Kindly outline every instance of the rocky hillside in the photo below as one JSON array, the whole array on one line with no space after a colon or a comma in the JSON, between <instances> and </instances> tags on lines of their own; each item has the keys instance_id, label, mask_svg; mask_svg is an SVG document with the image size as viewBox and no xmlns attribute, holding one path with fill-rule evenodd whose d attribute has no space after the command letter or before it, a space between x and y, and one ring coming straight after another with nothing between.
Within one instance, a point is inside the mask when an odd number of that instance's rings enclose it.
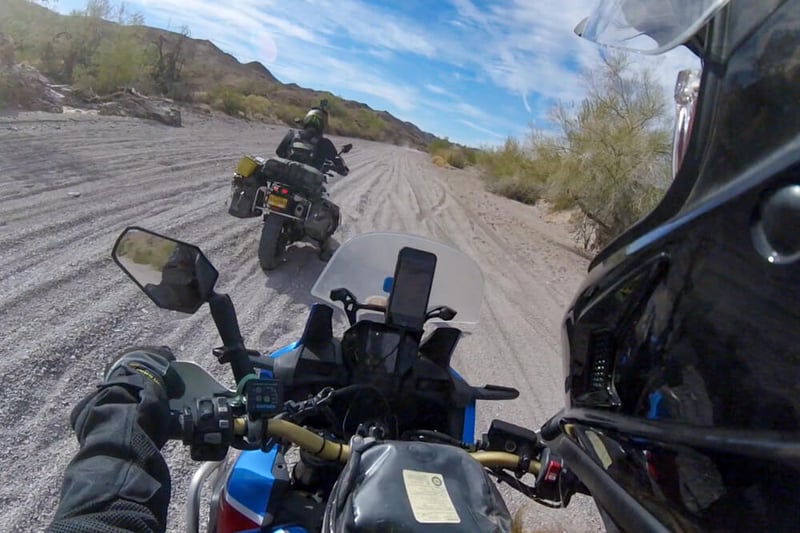
<instances>
[{"instance_id":1,"label":"rocky hillside","mask_svg":"<svg viewBox=\"0 0 800 533\"><path fill-rule=\"evenodd\" d=\"M125 15L106 0L90 0L85 10L68 15L61 15L28 0L0 0L0 64L30 63L53 82L91 90L101 95L118 92L122 88L134 88L141 93L168 97L178 101L219 109L231 115L269 122L290 123L323 97L329 100L331 112L330 133L425 148L437 137L384 111L375 110L362 103L346 100L324 91L308 89L291 83L282 83L262 64L254 62L244 64L209 41L189 38L189 28L179 33L139 25L140 19ZM0 85L0 107L9 106L9 93Z\"/></svg>"}]
</instances>

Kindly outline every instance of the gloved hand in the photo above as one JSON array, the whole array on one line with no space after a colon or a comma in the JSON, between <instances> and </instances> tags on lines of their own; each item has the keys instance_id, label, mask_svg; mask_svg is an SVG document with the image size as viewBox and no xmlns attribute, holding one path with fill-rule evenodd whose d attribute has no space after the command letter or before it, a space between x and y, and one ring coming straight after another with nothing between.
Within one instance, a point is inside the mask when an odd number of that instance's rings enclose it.
<instances>
[{"instance_id":1,"label":"gloved hand","mask_svg":"<svg viewBox=\"0 0 800 533\"><path fill-rule=\"evenodd\" d=\"M337 157L334 163L335 171L342 176L347 176L349 169L341 157Z\"/></svg>"},{"instance_id":2,"label":"gloved hand","mask_svg":"<svg viewBox=\"0 0 800 533\"><path fill-rule=\"evenodd\" d=\"M137 372L149 379L153 384L161 388L168 397L174 397L175 390L171 394L167 382L174 383L174 371L170 372L170 363L175 360L175 356L169 348L165 346L158 347L152 346L135 346L122 351L107 365L104 375L104 382L111 383L116 377L131 375L132 372Z\"/></svg>"},{"instance_id":3,"label":"gloved hand","mask_svg":"<svg viewBox=\"0 0 800 533\"><path fill-rule=\"evenodd\" d=\"M102 405L110 405L106 402L121 403L136 402L136 421L159 448L166 442L169 434L170 413L168 398L180 396L183 392L183 383L169 364L176 358L168 347L142 346L135 346L122 351L109 364L106 368L103 381L98 387L98 391L88 396L76 405L71 414L70 421L80 441L85 432L90 431L96 421L90 421L91 413ZM118 394L111 390L119 390Z\"/></svg>"}]
</instances>

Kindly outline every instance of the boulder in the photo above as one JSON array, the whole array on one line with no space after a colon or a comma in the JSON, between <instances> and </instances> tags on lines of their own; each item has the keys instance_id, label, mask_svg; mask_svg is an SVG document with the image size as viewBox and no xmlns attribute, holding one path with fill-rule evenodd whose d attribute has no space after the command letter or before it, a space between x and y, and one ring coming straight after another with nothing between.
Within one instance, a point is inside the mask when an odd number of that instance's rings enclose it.
<instances>
[{"instance_id":1,"label":"boulder","mask_svg":"<svg viewBox=\"0 0 800 533\"><path fill-rule=\"evenodd\" d=\"M124 89L109 96L100 98L101 102L97 106L100 115L127 116L155 120L164 124L175 127L181 127L182 122L180 110L168 99L147 97L137 92L133 89Z\"/></svg>"},{"instance_id":2,"label":"boulder","mask_svg":"<svg viewBox=\"0 0 800 533\"><path fill-rule=\"evenodd\" d=\"M61 113L63 109L62 104L63 96L52 88L50 81L33 66L26 64L18 64L9 66L0 66L0 107L21 109L28 111L43 111L57 113Z\"/></svg>"}]
</instances>

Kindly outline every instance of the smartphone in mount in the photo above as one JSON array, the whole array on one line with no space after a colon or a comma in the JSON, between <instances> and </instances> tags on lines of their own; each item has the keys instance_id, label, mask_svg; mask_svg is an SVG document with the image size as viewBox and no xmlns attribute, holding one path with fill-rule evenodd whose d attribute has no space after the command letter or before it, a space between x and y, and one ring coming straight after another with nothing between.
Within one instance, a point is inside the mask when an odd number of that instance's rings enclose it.
<instances>
[{"instance_id":1,"label":"smartphone in mount","mask_svg":"<svg viewBox=\"0 0 800 533\"><path fill-rule=\"evenodd\" d=\"M427 314L429 299L437 261L436 255L431 253L405 246L399 253L386 312L387 324L418 331L422 331Z\"/></svg>"}]
</instances>

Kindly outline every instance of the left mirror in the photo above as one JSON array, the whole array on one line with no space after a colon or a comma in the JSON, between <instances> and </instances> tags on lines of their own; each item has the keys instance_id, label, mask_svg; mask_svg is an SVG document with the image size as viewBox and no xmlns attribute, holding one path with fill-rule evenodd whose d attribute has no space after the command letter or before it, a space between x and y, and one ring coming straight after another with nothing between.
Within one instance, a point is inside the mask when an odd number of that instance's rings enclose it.
<instances>
[{"instance_id":1,"label":"left mirror","mask_svg":"<svg viewBox=\"0 0 800 533\"><path fill-rule=\"evenodd\" d=\"M119 237L113 249L112 255L115 262L159 307L190 314L195 313L211 296L218 277L218 272L198 247L166 237L142 228L129 227Z\"/></svg>"}]
</instances>

